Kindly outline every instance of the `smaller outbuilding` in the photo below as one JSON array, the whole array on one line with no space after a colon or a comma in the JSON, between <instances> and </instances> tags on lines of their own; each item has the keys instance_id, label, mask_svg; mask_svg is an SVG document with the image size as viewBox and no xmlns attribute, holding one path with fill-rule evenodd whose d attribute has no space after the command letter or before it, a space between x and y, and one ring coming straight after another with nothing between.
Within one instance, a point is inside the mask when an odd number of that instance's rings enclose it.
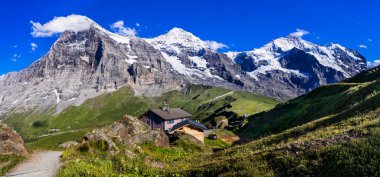
<instances>
[{"instance_id":1,"label":"smaller outbuilding","mask_svg":"<svg viewBox=\"0 0 380 177\"><path fill-rule=\"evenodd\" d=\"M204 125L200 123L190 119L188 119L186 120L181 122L173 126L170 132L168 133L172 134L176 132L186 133L187 134L191 135L195 138L204 143L204 138L205 134L204 131L208 128Z\"/></svg>"}]
</instances>

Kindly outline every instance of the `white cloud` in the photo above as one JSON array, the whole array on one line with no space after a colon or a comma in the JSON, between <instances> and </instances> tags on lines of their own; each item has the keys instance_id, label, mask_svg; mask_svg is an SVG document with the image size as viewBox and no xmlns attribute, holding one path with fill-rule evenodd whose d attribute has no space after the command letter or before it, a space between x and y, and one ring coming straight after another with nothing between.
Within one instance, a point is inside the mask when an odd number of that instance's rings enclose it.
<instances>
[{"instance_id":1,"label":"white cloud","mask_svg":"<svg viewBox=\"0 0 380 177\"><path fill-rule=\"evenodd\" d=\"M367 40L370 42L374 41L370 38Z\"/></svg>"},{"instance_id":2,"label":"white cloud","mask_svg":"<svg viewBox=\"0 0 380 177\"><path fill-rule=\"evenodd\" d=\"M20 54L14 54L11 59L13 62L17 62L18 59L22 57L21 56Z\"/></svg>"},{"instance_id":3,"label":"white cloud","mask_svg":"<svg viewBox=\"0 0 380 177\"><path fill-rule=\"evenodd\" d=\"M360 48L369 48L365 45L361 44L357 46Z\"/></svg>"},{"instance_id":4,"label":"white cloud","mask_svg":"<svg viewBox=\"0 0 380 177\"><path fill-rule=\"evenodd\" d=\"M367 62L367 66L368 68L372 68L380 65L380 60L375 60L371 62Z\"/></svg>"},{"instance_id":5,"label":"white cloud","mask_svg":"<svg viewBox=\"0 0 380 177\"><path fill-rule=\"evenodd\" d=\"M70 16L62 17L56 17L48 22L43 24L39 22L35 22L31 21L32 26L32 30L31 35L34 37L50 37L54 35L55 34L61 33L68 30L78 32L88 30L93 22L91 20L84 16L78 15L68 15Z\"/></svg>"},{"instance_id":6,"label":"white cloud","mask_svg":"<svg viewBox=\"0 0 380 177\"><path fill-rule=\"evenodd\" d=\"M228 48L228 46L222 43L220 43L215 41L211 41L207 40L208 41L205 41L210 49L214 51L215 51L219 50L217 49Z\"/></svg>"},{"instance_id":7,"label":"white cloud","mask_svg":"<svg viewBox=\"0 0 380 177\"><path fill-rule=\"evenodd\" d=\"M124 21L121 20L116 22L111 25L111 29L115 31L114 32L120 35L125 36L135 36L137 33L136 29L127 27L124 26Z\"/></svg>"},{"instance_id":8,"label":"white cloud","mask_svg":"<svg viewBox=\"0 0 380 177\"><path fill-rule=\"evenodd\" d=\"M34 51L38 48L38 45L37 44L32 42L30 45L31 45L31 50Z\"/></svg>"},{"instance_id":9,"label":"white cloud","mask_svg":"<svg viewBox=\"0 0 380 177\"><path fill-rule=\"evenodd\" d=\"M11 47L15 48L18 48L18 45L14 45Z\"/></svg>"},{"instance_id":10,"label":"white cloud","mask_svg":"<svg viewBox=\"0 0 380 177\"><path fill-rule=\"evenodd\" d=\"M137 22L136 25L138 27L142 26L140 24L140 23Z\"/></svg>"},{"instance_id":11,"label":"white cloud","mask_svg":"<svg viewBox=\"0 0 380 177\"><path fill-rule=\"evenodd\" d=\"M300 38L305 35L309 34L309 32L305 30L301 29L296 29L296 32L291 33L290 36L295 37L300 37Z\"/></svg>"}]
</instances>

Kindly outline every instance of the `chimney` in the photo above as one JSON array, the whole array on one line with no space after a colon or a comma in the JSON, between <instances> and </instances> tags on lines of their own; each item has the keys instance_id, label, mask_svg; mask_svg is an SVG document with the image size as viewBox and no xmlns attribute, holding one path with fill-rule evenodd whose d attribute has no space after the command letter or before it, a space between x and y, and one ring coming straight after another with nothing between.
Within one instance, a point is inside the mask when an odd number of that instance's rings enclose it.
<instances>
[{"instance_id":1,"label":"chimney","mask_svg":"<svg viewBox=\"0 0 380 177\"><path fill-rule=\"evenodd\" d=\"M166 100L163 104L162 109L164 111L169 111L169 104L167 104Z\"/></svg>"}]
</instances>

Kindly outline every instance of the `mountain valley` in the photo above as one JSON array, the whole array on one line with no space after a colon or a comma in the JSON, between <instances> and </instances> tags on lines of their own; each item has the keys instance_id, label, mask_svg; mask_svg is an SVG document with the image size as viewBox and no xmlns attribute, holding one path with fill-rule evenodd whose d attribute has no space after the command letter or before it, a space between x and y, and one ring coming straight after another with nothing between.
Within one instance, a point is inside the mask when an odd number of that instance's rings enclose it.
<instances>
[{"instance_id":1,"label":"mountain valley","mask_svg":"<svg viewBox=\"0 0 380 177\"><path fill-rule=\"evenodd\" d=\"M62 165L57 176L380 176L377 168L380 164L380 66L369 69L366 58L357 51L334 43L320 45L304 40L297 32L273 40L261 47L246 51L228 51L228 46L214 41L204 40L185 30L176 27L157 37L143 38L109 31L85 16L71 15L85 21L83 30L77 31L69 30L63 31L48 52L25 69L0 76L0 120L19 133L16 140L30 151L51 150L62 150ZM150 121L144 121L150 110L158 108L170 115L169 107L179 109L191 115L187 117L179 117L181 121L187 120L194 130L201 131L202 141L185 133L169 133L175 125L168 129L154 129ZM22 145L23 156L2 154L0 160L7 167L1 170L1 175L24 159L27 153ZM163 120L169 123L175 120Z\"/></svg>"}]
</instances>

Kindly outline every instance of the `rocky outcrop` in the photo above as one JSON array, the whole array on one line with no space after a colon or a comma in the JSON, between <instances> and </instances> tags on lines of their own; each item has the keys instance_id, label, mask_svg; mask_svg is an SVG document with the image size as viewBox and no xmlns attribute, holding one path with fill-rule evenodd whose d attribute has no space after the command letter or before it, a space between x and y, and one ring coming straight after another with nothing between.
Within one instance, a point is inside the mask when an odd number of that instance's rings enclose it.
<instances>
[{"instance_id":1,"label":"rocky outcrop","mask_svg":"<svg viewBox=\"0 0 380 177\"><path fill-rule=\"evenodd\" d=\"M27 153L27 151L25 147L24 146L24 142L21 136L15 131L11 128L4 124L1 124L0 122L0 154L9 154L26 155Z\"/></svg>"},{"instance_id":2,"label":"rocky outcrop","mask_svg":"<svg viewBox=\"0 0 380 177\"><path fill-rule=\"evenodd\" d=\"M109 150L117 149L116 144L120 144L127 145L133 147L136 145L149 142L153 142L157 146L164 147L169 145L169 139L163 131L159 130L151 130L148 125L141 121L135 117L126 115L123 119L107 127L101 129L95 130L91 132L86 134L84 138L85 142L95 142L95 143L100 141L107 142L107 146Z\"/></svg>"},{"instance_id":3,"label":"rocky outcrop","mask_svg":"<svg viewBox=\"0 0 380 177\"><path fill-rule=\"evenodd\" d=\"M80 146L79 145L79 143L75 141L69 141L65 142L59 145L59 148L68 149L76 147Z\"/></svg>"}]
</instances>

